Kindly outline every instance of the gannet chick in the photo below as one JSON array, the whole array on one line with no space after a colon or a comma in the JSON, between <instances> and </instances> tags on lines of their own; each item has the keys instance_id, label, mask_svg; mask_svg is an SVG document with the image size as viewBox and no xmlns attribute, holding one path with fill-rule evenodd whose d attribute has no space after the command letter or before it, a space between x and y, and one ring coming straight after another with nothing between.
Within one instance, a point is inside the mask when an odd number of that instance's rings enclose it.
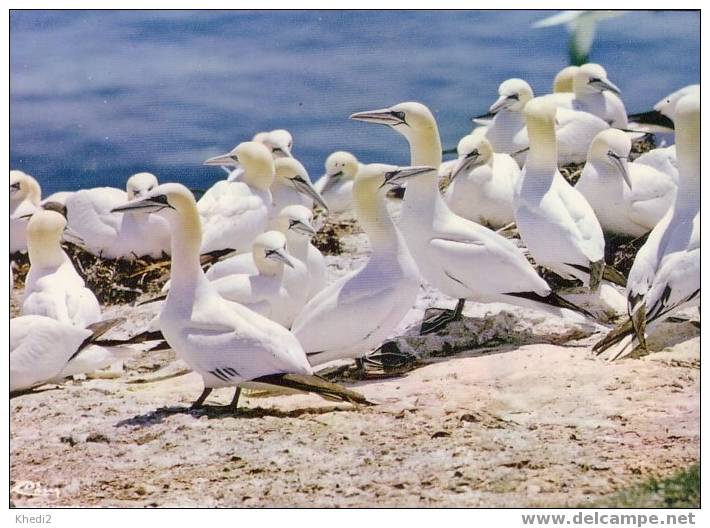
<instances>
[{"instance_id":1,"label":"gannet chick","mask_svg":"<svg viewBox=\"0 0 710 528\"><path fill-rule=\"evenodd\" d=\"M257 272L253 274L233 274L211 281L212 285L223 298L238 303L288 329L307 301L308 289L308 273L304 263L292 257L288 252L286 240L283 234L277 231L268 231L255 238L253 245L252 256ZM294 269L290 290L285 282L284 266Z\"/></svg>"},{"instance_id":2,"label":"gannet chick","mask_svg":"<svg viewBox=\"0 0 710 528\"><path fill-rule=\"evenodd\" d=\"M60 245L63 232L67 224L66 219L58 212L39 208L30 218L27 229L28 247L30 269L27 276L24 297L22 305L22 315L41 315L69 324L84 328L101 320L100 306L94 294L89 290Z\"/></svg>"},{"instance_id":3,"label":"gannet chick","mask_svg":"<svg viewBox=\"0 0 710 528\"><path fill-rule=\"evenodd\" d=\"M171 287L160 314L160 328L165 338L178 357L203 378L205 389L192 406L200 408L213 388L237 386L231 406L235 411L241 387L273 385L317 393L325 398L360 403L370 403L360 394L315 376L303 349L294 335L282 326L236 303L224 299L206 278L200 266L200 254L202 233L200 215L192 193L181 184L169 183L155 188L143 198L118 207L117 211L135 210L145 213L161 213L170 223L172 236L171 265ZM247 160L241 150L237 153L242 164ZM246 166L247 178L252 167Z\"/></svg>"},{"instance_id":4,"label":"gannet chick","mask_svg":"<svg viewBox=\"0 0 710 528\"><path fill-rule=\"evenodd\" d=\"M148 218L143 215L111 213L112 208L123 203L128 199L141 196L159 184L156 176L151 173L144 172L132 175L127 181L125 192L117 188L107 187L80 190L68 196L66 200L68 227L72 234L79 237L78 244L88 252L101 257L131 259L147 256L157 258L169 253L169 243L170 237L167 223L161 218Z\"/></svg>"},{"instance_id":5,"label":"gannet chick","mask_svg":"<svg viewBox=\"0 0 710 528\"><path fill-rule=\"evenodd\" d=\"M553 82L553 93L573 92L573 82L574 76L579 69L580 66L570 65L559 71L556 75Z\"/></svg>"},{"instance_id":6,"label":"gannet chick","mask_svg":"<svg viewBox=\"0 0 710 528\"><path fill-rule=\"evenodd\" d=\"M524 109L530 142L530 149L516 194L515 207L516 224L522 239L538 265L547 267L565 277L574 277L587 280L591 290L596 291L599 287L604 269L604 239L601 227L591 206L579 191L566 182L558 170L554 122L556 113L555 103L549 95L531 100Z\"/></svg>"},{"instance_id":7,"label":"gannet chick","mask_svg":"<svg viewBox=\"0 0 710 528\"><path fill-rule=\"evenodd\" d=\"M534 96L533 92L529 84L521 79L509 79L500 84L498 91L500 97L489 107L489 112L495 115L492 121L486 128L486 138L490 143L494 152L510 154L522 165L526 156L525 150L528 146L528 141L523 110L525 106Z\"/></svg>"},{"instance_id":8,"label":"gannet chick","mask_svg":"<svg viewBox=\"0 0 710 528\"><path fill-rule=\"evenodd\" d=\"M19 170L10 170L10 253L21 252L27 251L27 241L26 232L29 216L39 207L41 198L41 189L39 184L33 177Z\"/></svg>"},{"instance_id":9,"label":"gannet chick","mask_svg":"<svg viewBox=\"0 0 710 528\"><path fill-rule=\"evenodd\" d=\"M266 229L272 202L270 188L274 180L274 163L267 147L257 142L244 142L224 156L239 164L244 170L244 176L238 181L221 180L216 183L202 196L197 204L201 219L203 232L201 253L205 253L231 248L240 254L251 251L251 242ZM205 161L206 165L222 165L225 161L220 156Z\"/></svg>"},{"instance_id":10,"label":"gannet chick","mask_svg":"<svg viewBox=\"0 0 710 528\"><path fill-rule=\"evenodd\" d=\"M426 320L421 331L428 333L461 316L466 299L484 303L500 302L542 309L560 315L564 314L559 307L577 309L574 305L555 295L513 242L482 226L452 213L438 191L437 170L421 172L408 181L398 226L422 276L433 286L448 295L459 300L455 312L447 311L432 320ZM405 137L410 144L411 165L437 167L441 164L442 150L436 121L428 108L420 103L406 102L384 109L353 114L352 119L388 125Z\"/></svg>"},{"instance_id":11,"label":"gannet chick","mask_svg":"<svg viewBox=\"0 0 710 528\"><path fill-rule=\"evenodd\" d=\"M329 210L331 214L342 214L352 209L352 192L353 182L360 166L356 157L349 152L341 151L336 151L329 155L325 162L325 174L315 182L315 188L329 205Z\"/></svg>"},{"instance_id":12,"label":"gannet chick","mask_svg":"<svg viewBox=\"0 0 710 528\"><path fill-rule=\"evenodd\" d=\"M444 199L452 212L464 218L495 228L499 228L514 222L513 205L514 188L520 175L520 170L514 159L506 154L494 153L489 141L480 135L476 136L472 134L461 139L457 148L459 156L451 175L451 181L444 195Z\"/></svg>"},{"instance_id":13,"label":"gannet chick","mask_svg":"<svg viewBox=\"0 0 710 528\"><path fill-rule=\"evenodd\" d=\"M95 323L86 328L80 327L40 315L24 315L10 320L10 393L23 391L48 383L57 383L70 376L92 372L103 368L118 360L130 355L133 351L114 346L110 347L100 346L99 338L121 320L117 319Z\"/></svg>"},{"instance_id":14,"label":"gannet chick","mask_svg":"<svg viewBox=\"0 0 710 528\"><path fill-rule=\"evenodd\" d=\"M286 267L284 271L284 281L287 290L296 292L307 285L308 300L327 285L327 270L325 260L322 254L311 242L316 233L312 225L312 210L300 205L292 205L284 208L269 224L269 229L275 230L283 234L286 238L288 251L291 256L300 261L306 266L308 273L308 281L304 284L304 279L296 268ZM218 262L206 271L206 277L211 281L234 274L254 274L258 273L252 252L235 255Z\"/></svg>"},{"instance_id":15,"label":"gannet chick","mask_svg":"<svg viewBox=\"0 0 710 528\"><path fill-rule=\"evenodd\" d=\"M315 366L337 359L354 358L362 370L362 357L380 345L387 339L415 303L419 288L419 273L405 243L389 215L386 204L387 187L423 172L433 172L429 167L398 167L389 165L373 164L363 166L356 175L353 187L353 200L356 216L368 237L372 251L370 258L363 267L348 274L326 288L308 302L294 322L292 330L306 352L310 363Z\"/></svg>"},{"instance_id":16,"label":"gannet chick","mask_svg":"<svg viewBox=\"0 0 710 528\"><path fill-rule=\"evenodd\" d=\"M327 204L314 187L307 171L303 165L295 159L290 157L283 157L274 160L275 178L271 186L272 202L271 217L275 216L285 207L291 205L302 205L312 209L314 200L322 209L328 210Z\"/></svg>"},{"instance_id":17,"label":"gannet chick","mask_svg":"<svg viewBox=\"0 0 710 528\"><path fill-rule=\"evenodd\" d=\"M575 187L585 197L592 207L604 231L618 235L639 237L649 232L667 212L674 198L677 186L672 176L657 170L650 166L633 162L629 163L628 158L631 148L631 141L625 133L616 129L608 129L598 134L590 147L587 162Z\"/></svg>"},{"instance_id":18,"label":"gannet chick","mask_svg":"<svg viewBox=\"0 0 710 528\"><path fill-rule=\"evenodd\" d=\"M668 212L650 233L647 241L637 254L628 277L627 294L629 319L611 332L593 347L599 354L613 346L612 359L628 352L630 346L638 342L639 351L647 351L646 336L656 325L684 307L698 305L700 301L700 221L699 217L700 195L700 94L696 92L684 96L678 101L674 121L676 133L679 175L678 189L674 203Z\"/></svg>"}]
</instances>

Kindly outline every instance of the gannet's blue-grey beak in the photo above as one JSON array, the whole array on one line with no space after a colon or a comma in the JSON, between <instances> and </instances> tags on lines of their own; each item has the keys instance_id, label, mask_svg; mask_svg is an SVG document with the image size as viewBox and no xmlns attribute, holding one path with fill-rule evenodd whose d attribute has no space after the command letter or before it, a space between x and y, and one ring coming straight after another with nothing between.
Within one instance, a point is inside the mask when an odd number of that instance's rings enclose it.
<instances>
[{"instance_id":1,"label":"gannet's blue-grey beak","mask_svg":"<svg viewBox=\"0 0 710 528\"><path fill-rule=\"evenodd\" d=\"M110 211L113 212L140 211L146 213L154 213L167 208L175 209L169 203L166 195L159 195L143 199L133 200L124 205L115 207Z\"/></svg>"},{"instance_id":2,"label":"gannet's blue-grey beak","mask_svg":"<svg viewBox=\"0 0 710 528\"><path fill-rule=\"evenodd\" d=\"M326 182L323 186L321 193L324 194L339 182L343 175L343 171L342 170L330 175L326 174L321 177L326 177L328 178Z\"/></svg>"},{"instance_id":3,"label":"gannet's blue-grey beak","mask_svg":"<svg viewBox=\"0 0 710 528\"><path fill-rule=\"evenodd\" d=\"M518 101L520 97L516 94L511 95L502 95L490 106L489 111L490 114L494 115L501 110L507 108Z\"/></svg>"},{"instance_id":4,"label":"gannet's blue-grey beak","mask_svg":"<svg viewBox=\"0 0 710 528\"><path fill-rule=\"evenodd\" d=\"M436 172L435 168L427 166L415 166L411 167L400 167L392 171L385 173L384 177L384 181L380 187L381 188L386 185L399 186L407 180L420 175L431 172Z\"/></svg>"},{"instance_id":5,"label":"gannet's blue-grey beak","mask_svg":"<svg viewBox=\"0 0 710 528\"><path fill-rule=\"evenodd\" d=\"M672 120L657 110L652 110L650 111L634 114L630 114L628 117L629 121L643 125L648 125L651 131L665 132L674 131L674 124ZM648 126L644 126L644 130L648 130Z\"/></svg>"},{"instance_id":6,"label":"gannet's blue-grey beak","mask_svg":"<svg viewBox=\"0 0 710 528\"><path fill-rule=\"evenodd\" d=\"M595 87L601 92L607 90L620 96L622 91L615 85L607 79L593 78L588 81L588 85Z\"/></svg>"},{"instance_id":7,"label":"gannet's blue-grey beak","mask_svg":"<svg viewBox=\"0 0 710 528\"><path fill-rule=\"evenodd\" d=\"M295 268L293 261L289 255L283 250L277 249L272 250L267 250L265 253L265 257L282 263L292 268Z\"/></svg>"},{"instance_id":8,"label":"gannet's blue-grey beak","mask_svg":"<svg viewBox=\"0 0 710 528\"><path fill-rule=\"evenodd\" d=\"M299 175L297 175L289 180L298 192L311 198L321 207L327 212L329 209L328 205L312 184Z\"/></svg>"},{"instance_id":9,"label":"gannet's blue-grey beak","mask_svg":"<svg viewBox=\"0 0 710 528\"><path fill-rule=\"evenodd\" d=\"M314 228L310 225L294 218L289 221L289 229L297 233L311 237L315 236L317 234Z\"/></svg>"},{"instance_id":10,"label":"gannet's blue-grey beak","mask_svg":"<svg viewBox=\"0 0 710 528\"><path fill-rule=\"evenodd\" d=\"M350 119L386 125L390 126L394 126L402 124L406 124L405 117L405 113L400 111L394 111L388 108L375 110L355 113L349 116Z\"/></svg>"},{"instance_id":11,"label":"gannet's blue-grey beak","mask_svg":"<svg viewBox=\"0 0 710 528\"><path fill-rule=\"evenodd\" d=\"M462 173L467 172L474 168L479 157L479 153L478 149L474 149L471 153L460 157L451 174L450 181L454 181L457 176Z\"/></svg>"},{"instance_id":12,"label":"gannet's blue-grey beak","mask_svg":"<svg viewBox=\"0 0 710 528\"><path fill-rule=\"evenodd\" d=\"M608 155L612 162L617 168L621 174L622 177L630 190L632 189L632 184L628 167L628 159L625 157L621 157L610 151Z\"/></svg>"},{"instance_id":13,"label":"gannet's blue-grey beak","mask_svg":"<svg viewBox=\"0 0 710 528\"><path fill-rule=\"evenodd\" d=\"M204 161L203 165L220 166L232 166L236 167L239 166L239 161L236 155L231 153L227 153L210 158Z\"/></svg>"}]
</instances>

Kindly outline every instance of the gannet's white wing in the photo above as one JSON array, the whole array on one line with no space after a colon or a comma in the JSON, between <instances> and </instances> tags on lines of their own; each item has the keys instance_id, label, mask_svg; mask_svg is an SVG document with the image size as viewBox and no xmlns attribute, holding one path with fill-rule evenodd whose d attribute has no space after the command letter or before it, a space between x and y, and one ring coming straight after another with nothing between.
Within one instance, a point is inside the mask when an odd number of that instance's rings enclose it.
<instances>
[{"instance_id":1,"label":"gannet's white wing","mask_svg":"<svg viewBox=\"0 0 710 528\"><path fill-rule=\"evenodd\" d=\"M634 164L641 164L650 166L658 170L671 176L676 185L678 181L678 170L675 145L669 147L659 148L651 150L643 154L634 160Z\"/></svg>"},{"instance_id":2,"label":"gannet's white wing","mask_svg":"<svg viewBox=\"0 0 710 528\"><path fill-rule=\"evenodd\" d=\"M10 390L14 391L27 389L44 383L56 377L65 366L69 359L92 333L90 330L63 323L51 318L34 315L25 315L10 320Z\"/></svg>"},{"instance_id":3,"label":"gannet's white wing","mask_svg":"<svg viewBox=\"0 0 710 528\"><path fill-rule=\"evenodd\" d=\"M630 174L633 186L631 190L624 186L624 191L628 198L629 207L628 212L629 218L639 225L651 228L656 225L671 207L677 186L670 175L656 170L647 165L633 163L629 165Z\"/></svg>"},{"instance_id":4,"label":"gannet's white wing","mask_svg":"<svg viewBox=\"0 0 710 528\"><path fill-rule=\"evenodd\" d=\"M207 278L211 281L231 275L240 274L257 274L258 270L254 262L252 253L242 253L218 262L208 269L205 274Z\"/></svg>"},{"instance_id":5,"label":"gannet's white wing","mask_svg":"<svg viewBox=\"0 0 710 528\"><path fill-rule=\"evenodd\" d=\"M586 159L589 147L595 136L600 132L609 128L608 123L591 113L563 108L558 108L556 114L556 135L558 147L558 160L560 165L566 165L570 163L583 163Z\"/></svg>"},{"instance_id":6,"label":"gannet's white wing","mask_svg":"<svg viewBox=\"0 0 710 528\"><path fill-rule=\"evenodd\" d=\"M211 284L221 296L228 300L248 305L259 303L259 302L272 300L274 295L278 293L279 285L276 278L257 275L238 274L226 276L212 281Z\"/></svg>"},{"instance_id":7,"label":"gannet's white wing","mask_svg":"<svg viewBox=\"0 0 710 528\"><path fill-rule=\"evenodd\" d=\"M647 320L651 321L667 317L678 308L692 300L698 300L700 293L700 249L697 247L688 251L675 252L664 257L654 279L651 287L645 298Z\"/></svg>"},{"instance_id":8,"label":"gannet's white wing","mask_svg":"<svg viewBox=\"0 0 710 528\"><path fill-rule=\"evenodd\" d=\"M79 236L85 249L94 254L98 254L110 249L117 241L123 215L119 213L110 213L114 207L125 204L127 196L124 190L108 187L80 190L67 197L66 201L68 229Z\"/></svg>"},{"instance_id":9,"label":"gannet's white wing","mask_svg":"<svg viewBox=\"0 0 710 528\"><path fill-rule=\"evenodd\" d=\"M241 181L232 182L221 180L211 187L196 204L202 220L203 239L202 253L221 249L232 248L241 253L250 250L253 239L264 231L267 225L270 199L264 200L269 193L261 193Z\"/></svg>"},{"instance_id":10,"label":"gannet's white wing","mask_svg":"<svg viewBox=\"0 0 710 528\"><path fill-rule=\"evenodd\" d=\"M555 209L556 211L575 244L592 263L604 258L604 239L600 224L590 204L582 194L567 183L558 171L555 176L553 187L563 207ZM555 244L552 237L548 243Z\"/></svg>"}]
</instances>

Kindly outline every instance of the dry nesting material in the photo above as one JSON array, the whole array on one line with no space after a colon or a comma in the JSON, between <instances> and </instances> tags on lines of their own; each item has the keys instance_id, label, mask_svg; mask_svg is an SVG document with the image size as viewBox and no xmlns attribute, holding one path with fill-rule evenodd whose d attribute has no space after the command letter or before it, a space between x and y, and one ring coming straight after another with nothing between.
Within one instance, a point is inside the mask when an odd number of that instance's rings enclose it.
<instances>
[{"instance_id":1,"label":"dry nesting material","mask_svg":"<svg viewBox=\"0 0 710 528\"><path fill-rule=\"evenodd\" d=\"M169 269L169 257L155 259L144 257L133 260L119 259L109 259L96 256L71 243L65 243L63 246L68 256L74 264L77 271L85 281L87 286L96 296L101 304L121 304L133 302L144 293L148 292L153 293L159 292L167 277L166 273Z\"/></svg>"},{"instance_id":2,"label":"dry nesting material","mask_svg":"<svg viewBox=\"0 0 710 528\"><path fill-rule=\"evenodd\" d=\"M339 255L343 253L344 249L341 239L344 236L363 232L355 219L342 219L337 221L329 221L321 228L311 242L325 255Z\"/></svg>"}]
</instances>

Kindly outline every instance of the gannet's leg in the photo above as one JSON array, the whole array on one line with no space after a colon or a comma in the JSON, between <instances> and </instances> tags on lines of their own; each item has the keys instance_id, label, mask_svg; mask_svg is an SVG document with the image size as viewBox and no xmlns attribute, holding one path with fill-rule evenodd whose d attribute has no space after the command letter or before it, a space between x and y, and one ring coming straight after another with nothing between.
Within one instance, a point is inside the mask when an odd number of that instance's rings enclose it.
<instances>
[{"instance_id":1,"label":"gannet's leg","mask_svg":"<svg viewBox=\"0 0 710 528\"><path fill-rule=\"evenodd\" d=\"M455 310L443 310L440 314L433 318L429 319L425 318L422 322L420 330L420 335L425 335L439 330L447 325L451 322L461 319L461 318L466 299L459 299L456 306Z\"/></svg>"},{"instance_id":2,"label":"gannet's leg","mask_svg":"<svg viewBox=\"0 0 710 528\"><path fill-rule=\"evenodd\" d=\"M590 262L590 272L589 287L591 292L596 292L599 288L604 273L605 263L603 258L599 260L594 262Z\"/></svg>"},{"instance_id":3,"label":"gannet's leg","mask_svg":"<svg viewBox=\"0 0 710 528\"><path fill-rule=\"evenodd\" d=\"M638 348L644 351L647 351L647 345L645 337L646 323L646 307L645 302L642 302L637 305L631 316L631 319L636 337L639 343Z\"/></svg>"},{"instance_id":4,"label":"gannet's leg","mask_svg":"<svg viewBox=\"0 0 710 528\"><path fill-rule=\"evenodd\" d=\"M196 401L191 405L190 409L198 409L202 407L205 400L213 390L212 388L205 388L202 393Z\"/></svg>"},{"instance_id":5,"label":"gannet's leg","mask_svg":"<svg viewBox=\"0 0 710 528\"><path fill-rule=\"evenodd\" d=\"M356 369L354 373L354 377L357 379L364 379L365 375L365 366L364 359L361 357L357 358L355 358L355 361Z\"/></svg>"},{"instance_id":6,"label":"gannet's leg","mask_svg":"<svg viewBox=\"0 0 710 528\"><path fill-rule=\"evenodd\" d=\"M229 407L234 415L238 414L238 403L242 388L237 386L234 395L230 404Z\"/></svg>"}]
</instances>

